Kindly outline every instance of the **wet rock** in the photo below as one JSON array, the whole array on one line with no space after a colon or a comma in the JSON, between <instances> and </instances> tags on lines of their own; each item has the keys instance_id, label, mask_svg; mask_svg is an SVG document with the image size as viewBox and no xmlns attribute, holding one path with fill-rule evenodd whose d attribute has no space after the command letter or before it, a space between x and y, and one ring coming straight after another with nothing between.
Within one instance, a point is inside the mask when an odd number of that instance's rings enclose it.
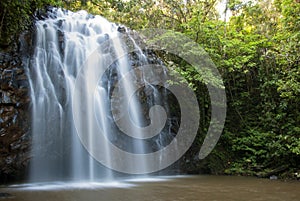
<instances>
[{"instance_id":1,"label":"wet rock","mask_svg":"<svg viewBox=\"0 0 300 201\"><path fill-rule=\"evenodd\" d=\"M10 194L9 193L1 192L0 192L0 198L11 198L14 196Z\"/></svg>"},{"instance_id":2,"label":"wet rock","mask_svg":"<svg viewBox=\"0 0 300 201\"><path fill-rule=\"evenodd\" d=\"M57 26L60 27L61 27L64 21L64 19L63 21L62 19L58 21Z\"/></svg>"},{"instance_id":3,"label":"wet rock","mask_svg":"<svg viewBox=\"0 0 300 201\"><path fill-rule=\"evenodd\" d=\"M300 170L299 172L295 172L294 175L294 177L298 180L300 180Z\"/></svg>"},{"instance_id":4,"label":"wet rock","mask_svg":"<svg viewBox=\"0 0 300 201\"><path fill-rule=\"evenodd\" d=\"M26 88L26 90L29 86L29 83L27 79L20 79L22 80L18 80L17 83L18 87L21 88Z\"/></svg>"},{"instance_id":5,"label":"wet rock","mask_svg":"<svg viewBox=\"0 0 300 201\"><path fill-rule=\"evenodd\" d=\"M6 93L2 93L1 102L2 103L6 103L7 104L12 103L12 101L10 97L9 98L9 94L7 95Z\"/></svg>"},{"instance_id":6,"label":"wet rock","mask_svg":"<svg viewBox=\"0 0 300 201\"><path fill-rule=\"evenodd\" d=\"M64 33L62 31L58 30L57 33L58 37L58 41L61 42L65 41L64 40Z\"/></svg>"},{"instance_id":7,"label":"wet rock","mask_svg":"<svg viewBox=\"0 0 300 201\"><path fill-rule=\"evenodd\" d=\"M119 26L117 30L121 33L126 33L126 28L123 26Z\"/></svg>"},{"instance_id":8,"label":"wet rock","mask_svg":"<svg viewBox=\"0 0 300 201\"><path fill-rule=\"evenodd\" d=\"M270 178L270 180L277 180L279 178L275 175L271 175Z\"/></svg>"},{"instance_id":9,"label":"wet rock","mask_svg":"<svg viewBox=\"0 0 300 201\"><path fill-rule=\"evenodd\" d=\"M28 166L29 150L30 145L29 136L29 128L30 124L28 107L30 100L28 92L28 80L24 69L23 58L29 54L32 40L27 38L26 41L23 34L23 40L18 41L16 40L14 45L11 47L9 51L0 50L0 126L0 183L7 182L24 178L25 172ZM26 49L15 48L19 46L26 47ZM26 37L29 37L27 33Z\"/></svg>"},{"instance_id":10,"label":"wet rock","mask_svg":"<svg viewBox=\"0 0 300 201\"><path fill-rule=\"evenodd\" d=\"M105 35L101 35L103 36L99 36L97 39L97 41L100 45L101 44L106 41L106 39Z\"/></svg>"}]
</instances>

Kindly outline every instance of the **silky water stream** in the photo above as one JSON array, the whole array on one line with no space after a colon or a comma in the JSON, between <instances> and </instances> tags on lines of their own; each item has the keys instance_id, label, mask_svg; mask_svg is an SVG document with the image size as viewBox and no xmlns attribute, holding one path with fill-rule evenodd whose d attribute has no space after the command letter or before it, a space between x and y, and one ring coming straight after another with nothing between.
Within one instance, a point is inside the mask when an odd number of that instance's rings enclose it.
<instances>
[{"instance_id":1,"label":"silky water stream","mask_svg":"<svg viewBox=\"0 0 300 201\"><path fill-rule=\"evenodd\" d=\"M161 170L162 158L154 164L140 157L133 163L123 167L125 173L113 170L120 158L111 148L112 144L116 147L130 153L141 156L152 152L156 152L170 143L174 137L179 123L177 114L172 114L169 103L173 96L162 86L165 82L166 69L161 65L160 60L139 46L137 41L128 33L126 28L118 26L99 16L93 16L84 11L75 13L59 9L52 9L48 14L47 19L37 20L33 55L28 61L27 73L30 81L32 120L32 136L33 142L28 184L1 186L0 191L0 199L13 201L56 200L64 201L99 200L109 201L120 200L137 200L141 201L164 200L209 200L232 201L277 200L298 201L300 197L300 185L298 181L288 182L242 177L210 176L148 176L149 168ZM143 129L153 122L154 117L157 136L152 136ZM162 116L156 114L161 108L152 107L157 105L163 108L165 112ZM128 174L132 170L140 176ZM142 68L135 69L137 66L146 66ZM102 139L97 136L101 131ZM126 127L127 123L135 125ZM137 90L136 85L142 86ZM121 124L126 128L119 128ZM157 64L160 68L156 69Z\"/></svg>"}]
</instances>

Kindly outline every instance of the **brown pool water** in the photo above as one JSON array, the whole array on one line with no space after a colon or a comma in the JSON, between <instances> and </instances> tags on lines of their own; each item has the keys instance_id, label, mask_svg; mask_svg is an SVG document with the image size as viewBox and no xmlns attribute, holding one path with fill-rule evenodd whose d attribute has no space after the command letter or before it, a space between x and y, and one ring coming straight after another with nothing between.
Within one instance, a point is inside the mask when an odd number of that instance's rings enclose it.
<instances>
[{"instance_id":1,"label":"brown pool water","mask_svg":"<svg viewBox=\"0 0 300 201\"><path fill-rule=\"evenodd\" d=\"M61 183L31 186L17 186L1 187L0 192L10 194L10 196L3 196L0 200L15 201L184 201L274 201L300 201L300 181L286 181L263 179L247 177L217 176L188 176L186 177L160 177L152 179L130 180L119 182L103 184L99 183Z\"/></svg>"}]
</instances>

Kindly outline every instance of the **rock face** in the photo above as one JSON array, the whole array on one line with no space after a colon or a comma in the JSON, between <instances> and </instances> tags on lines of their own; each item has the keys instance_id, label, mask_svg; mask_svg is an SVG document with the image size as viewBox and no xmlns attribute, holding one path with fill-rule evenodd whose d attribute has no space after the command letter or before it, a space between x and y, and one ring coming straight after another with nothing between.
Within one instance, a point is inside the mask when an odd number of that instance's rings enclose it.
<instances>
[{"instance_id":1,"label":"rock face","mask_svg":"<svg viewBox=\"0 0 300 201\"><path fill-rule=\"evenodd\" d=\"M8 50L0 50L0 183L5 183L14 180L19 180L23 178L25 174L28 164L30 139L29 132L29 121L28 108L30 100L28 94L28 90L29 83L25 71L21 56L20 42L18 41Z\"/></svg>"},{"instance_id":2,"label":"rock face","mask_svg":"<svg viewBox=\"0 0 300 201\"><path fill-rule=\"evenodd\" d=\"M32 55L33 42L35 38L35 31L30 31L21 35L20 40L16 40L9 50L0 50L0 143L0 183L5 183L13 181L19 181L24 180L29 168L31 141L30 127L31 123L30 118L30 110L29 81L26 75L25 69L31 67L27 63ZM147 142L147 152L156 151L160 148L169 144L176 134L178 130L179 112L176 108L178 104L174 97L170 93L162 88L162 83L154 83L152 87L146 86L137 91L137 98L140 100L144 115L147 117L144 122L146 126L149 122L148 116L149 110L148 106L156 103L153 93L154 89L159 94L164 94L168 98L168 102L174 111L170 111L170 115L166 128L167 137L163 139L158 138L154 140ZM129 54L130 64L137 72L138 80L142 79L142 72L135 68L140 66L153 64L152 70L158 75L165 76L161 68L155 68L155 65L163 65L156 52L150 50L142 49L147 59L146 62L141 60L138 52L132 52ZM127 35L132 36L124 39L128 46L133 44L131 38L141 47L144 39L140 38L137 33L124 27L119 27L117 31L124 33L124 37ZM65 47L64 40L64 32L58 32L59 40L59 50L62 54ZM39 13L36 19L45 19L55 14L49 11L45 13ZM123 147L124 139L119 134L114 142L121 148ZM111 75L110 80L113 84L117 82L117 75L112 71L107 73ZM106 36L97 40L100 43L107 39ZM174 165L167 170L173 169L177 171L177 165ZM154 77L158 80L164 80L164 78ZM146 77L146 79L152 81L150 78Z\"/></svg>"}]
</instances>

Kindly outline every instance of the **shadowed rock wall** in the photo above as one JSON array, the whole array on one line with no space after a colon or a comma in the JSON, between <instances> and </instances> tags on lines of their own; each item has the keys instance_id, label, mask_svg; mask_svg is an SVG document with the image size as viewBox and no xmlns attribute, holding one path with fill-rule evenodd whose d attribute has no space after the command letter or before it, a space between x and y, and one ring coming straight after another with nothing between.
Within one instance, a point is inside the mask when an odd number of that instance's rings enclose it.
<instances>
[{"instance_id":1,"label":"shadowed rock wall","mask_svg":"<svg viewBox=\"0 0 300 201\"><path fill-rule=\"evenodd\" d=\"M29 103L30 101L28 93L28 89L29 85L25 71L21 55L24 56L22 52L26 52L25 47L21 44L21 40L18 40L6 50L0 50L0 183L5 183L10 181L23 179L28 165L30 141L29 130L30 123L29 122Z\"/></svg>"}]
</instances>

